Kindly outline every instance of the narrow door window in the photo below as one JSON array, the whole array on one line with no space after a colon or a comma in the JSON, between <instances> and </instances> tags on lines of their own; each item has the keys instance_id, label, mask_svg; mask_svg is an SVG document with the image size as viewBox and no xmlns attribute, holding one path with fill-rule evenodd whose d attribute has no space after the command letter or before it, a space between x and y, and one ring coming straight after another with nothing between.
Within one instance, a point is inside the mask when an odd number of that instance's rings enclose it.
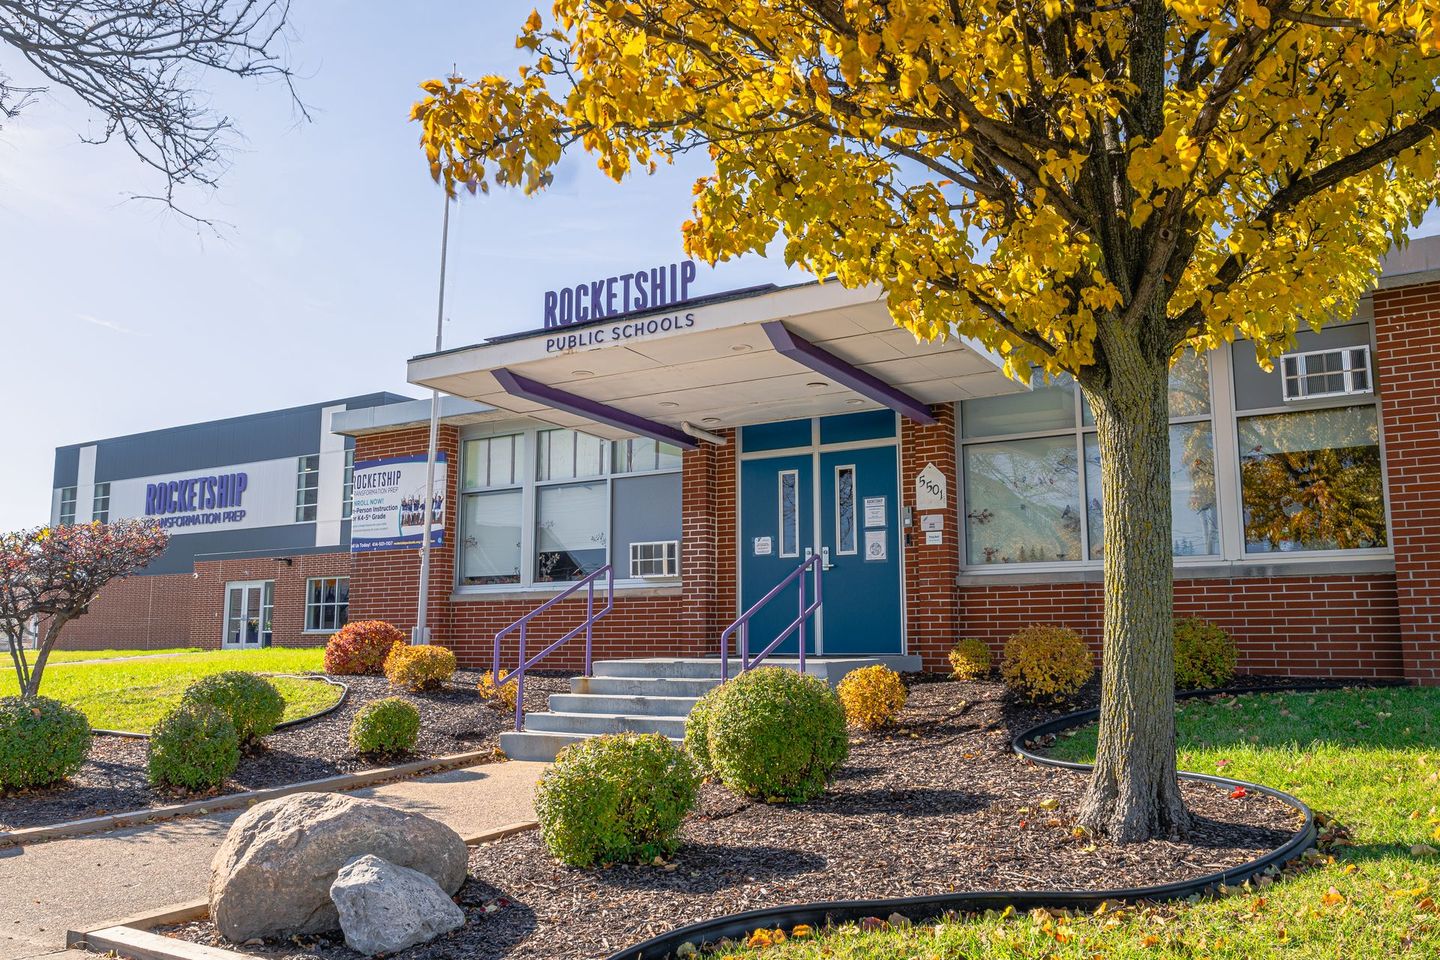
<instances>
[{"instance_id":1,"label":"narrow door window","mask_svg":"<svg viewBox=\"0 0 1440 960\"><path fill-rule=\"evenodd\" d=\"M799 553L799 534L798 471L787 470L779 472L779 557L797 557Z\"/></svg>"}]
</instances>

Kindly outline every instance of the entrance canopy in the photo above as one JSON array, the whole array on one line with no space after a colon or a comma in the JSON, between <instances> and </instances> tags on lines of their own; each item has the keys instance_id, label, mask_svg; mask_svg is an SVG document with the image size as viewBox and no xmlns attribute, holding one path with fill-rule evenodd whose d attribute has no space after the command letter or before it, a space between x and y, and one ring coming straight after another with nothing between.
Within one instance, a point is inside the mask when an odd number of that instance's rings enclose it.
<instances>
[{"instance_id":1,"label":"entrance canopy","mask_svg":"<svg viewBox=\"0 0 1440 960\"><path fill-rule=\"evenodd\" d=\"M833 415L887 407L918 423L932 422L928 405L1024 390L1002 374L1002 360L977 342L958 337L943 343L917 343L912 333L895 326L878 289L848 290L835 282L782 287L769 286L692 300L652 311L493 338L483 343L413 358L408 365L409 382L482 403L493 409L492 420L520 416L613 439L639 435L693 448L698 432L782 420Z\"/></svg>"}]
</instances>

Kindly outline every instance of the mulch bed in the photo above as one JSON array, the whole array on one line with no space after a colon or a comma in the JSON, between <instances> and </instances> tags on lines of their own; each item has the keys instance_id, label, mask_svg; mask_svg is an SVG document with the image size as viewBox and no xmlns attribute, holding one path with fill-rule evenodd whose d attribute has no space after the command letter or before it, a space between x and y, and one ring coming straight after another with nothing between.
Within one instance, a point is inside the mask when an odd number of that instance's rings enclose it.
<instances>
[{"instance_id":1,"label":"mulch bed","mask_svg":"<svg viewBox=\"0 0 1440 960\"><path fill-rule=\"evenodd\" d=\"M513 727L513 715L488 706L475 692L480 673L461 669L440 692L415 694L392 688L383 677L344 677L350 692L339 709L320 718L277 731L265 739L265 749L254 755L243 757L234 775L218 790L208 794L190 794L151 787L147 781L146 740L96 735L87 761L76 776L60 787L0 794L0 829L20 829L109 814L148 809L201 798L276 786L498 746L498 733ZM378 762L356 756L348 747L348 730L357 710L370 701L399 694L418 706L423 721L414 751ZM528 710L544 710L550 693L568 691L568 673L534 672L526 674L526 698Z\"/></svg>"},{"instance_id":2,"label":"mulch bed","mask_svg":"<svg viewBox=\"0 0 1440 960\"><path fill-rule=\"evenodd\" d=\"M1085 775L1024 763L1008 751L1012 733L1046 716L1015 706L992 683L927 682L914 685L900 727L885 735L854 737L849 761L826 797L800 807L767 806L737 799L722 787L706 784L700 809L683 827L684 848L664 865L618 865L590 872L557 866L534 831L472 849L471 876L456 898L469 915L467 927L396 956L406 959L592 960L684 924L751 909L800 902L935 894L958 890L1108 888L1148 885L1195 877L1247 861L1281 845L1300 824L1290 809L1261 796L1232 799L1224 789L1191 783L1183 788L1197 824L1189 841L1098 847L1071 834L1071 817L1085 784ZM240 947L256 956L356 960L338 935ZM168 934L233 950L206 921L170 928Z\"/></svg>"}]
</instances>

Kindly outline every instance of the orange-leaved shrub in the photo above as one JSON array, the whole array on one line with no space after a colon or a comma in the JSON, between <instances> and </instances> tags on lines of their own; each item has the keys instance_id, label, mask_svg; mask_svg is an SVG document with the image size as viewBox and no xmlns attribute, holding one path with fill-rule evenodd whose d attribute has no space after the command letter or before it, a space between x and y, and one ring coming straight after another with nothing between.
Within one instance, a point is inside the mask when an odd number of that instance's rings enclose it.
<instances>
[{"instance_id":1,"label":"orange-leaved shrub","mask_svg":"<svg viewBox=\"0 0 1440 960\"><path fill-rule=\"evenodd\" d=\"M381 620L365 620L350 623L331 636L326 646L324 657L324 670L330 675L381 675L386 658L394 644L407 642L403 632L389 623Z\"/></svg>"},{"instance_id":2,"label":"orange-leaved shrub","mask_svg":"<svg viewBox=\"0 0 1440 960\"><path fill-rule=\"evenodd\" d=\"M481 698L498 709L514 711L516 704L518 685L517 679L496 686L494 672L486 670L482 673L477 684L477 689Z\"/></svg>"},{"instance_id":3,"label":"orange-leaved shrub","mask_svg":"<svg viewBox=\"0 0 1440 960\"><path fill-rule=\"evenodd\" d=\"M874 730L894 723L907 699L907 691L898 673L881 664L877 664L850 672L842 678L837 687L837 693L849 722L864 729Z\"/></svg>"},{"instance_id":4,"label":"orange-leaved shrub","mask_svg":"<svg viewBox=\"0 0 1440 960\"><path fill-rule=\"evenodd\" d=\"M1022 629L1010 637L1005 646L1001 667L1002 678L1009 689L1024 701L1039 705L1052 705L1062 703L1073 697L1094 673L1093 657L1089 648L1076 631L1057 625L1034 625Z\"/></svg>"},{"instance_id":5,"label":"orange-leaved shrub","mask_svg":"<svg viewBox=\"0 0 1440 960\"><path fill-rule=\"evenodd\" d=\"M392 685L403 687L413 692L433 691L440 688L457 670L457 662L454 653L442 646L401 644L393 645L385 661L384 667L386 677Z\"/></svg>"},{"instance_id":6,"label":"orange-leaved shrub","mask_svg":"<svg viewBox=\"0 0 1440 960\"><path fill-rule=\"evenodd\" d=\"M982 640L970 638L959 640L947 655L952 669L952 676L959 680L975 680L982 679L989 675L992 664L992 656L988 645Z\"/></svg>"}]
</instances>

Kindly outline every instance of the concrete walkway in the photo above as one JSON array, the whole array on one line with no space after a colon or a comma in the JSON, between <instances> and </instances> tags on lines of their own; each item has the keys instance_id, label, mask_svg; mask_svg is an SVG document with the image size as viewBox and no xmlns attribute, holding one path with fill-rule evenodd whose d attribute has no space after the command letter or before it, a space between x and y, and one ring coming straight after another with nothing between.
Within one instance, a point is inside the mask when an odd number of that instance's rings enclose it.
<instances>
[{"instance_id":1,"label":"concrete walkway","mask_svg":"<svg viewBox=\"0 0 1440 960\"><path fill-rule=\"evenodd\" d=\"M211 862L230 825L243 809L204 817L177 820L0 851L0 960L49 954L63 949L66 931L206 896ZM545 764L506 761L355 791L355 796L370 797L442 820L465 837L533 817L532 790Z\"/></svg>"}]
</instances>

